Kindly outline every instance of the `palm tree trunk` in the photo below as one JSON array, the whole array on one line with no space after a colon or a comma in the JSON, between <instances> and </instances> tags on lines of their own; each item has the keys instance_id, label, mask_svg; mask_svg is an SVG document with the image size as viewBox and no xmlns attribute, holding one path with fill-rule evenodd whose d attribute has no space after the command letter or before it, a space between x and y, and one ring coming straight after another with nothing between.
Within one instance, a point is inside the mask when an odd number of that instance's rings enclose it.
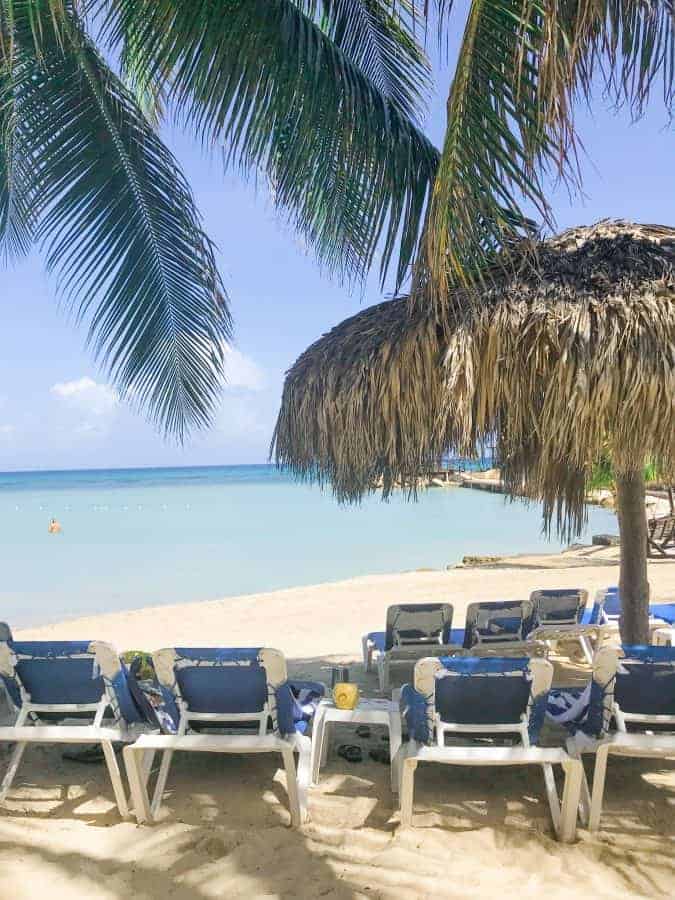
<instances>
[{"instance_id":1,"label":"palm tree trunk","mask_svg":"<svg viewBox=\"0 0 675 900\"><path fill-rule=\"evenodd\" d=\"M620 571L619 588L622 605L620 624L621 639L624 644L649 644L649 585L647 575L647 528L645 506L645 485L643 472L636 470L617 476L617 508L620 536Z\"/></svg>"}]
</instances>

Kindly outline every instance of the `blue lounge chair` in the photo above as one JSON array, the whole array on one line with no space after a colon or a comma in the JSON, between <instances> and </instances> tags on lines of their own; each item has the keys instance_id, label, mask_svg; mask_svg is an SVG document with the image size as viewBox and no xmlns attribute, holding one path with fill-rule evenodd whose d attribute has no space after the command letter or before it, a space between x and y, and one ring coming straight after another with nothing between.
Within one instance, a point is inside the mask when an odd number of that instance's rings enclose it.
<instances>
[{"instance_id":1,"label":"blue lounge chair","mask_svg":"<svg viewBox=\"0 0 675 900\"><path fill-rule=\"evenodd\" d=\"M243 754L268 752L281 754L285 766L292 825L297 826L306 818L306 791L310 781L311 740L301 732L306 724L291 690L284 657L279 651L266 648L244 649L216 648L167 648L153 653L155 671L165 697L166 707L175 730L174 734L144 735L133 745L125 747L124 755L138 822L153 821L158 811L166 784L173 754L176 750ZM148 797L148 783L152 759L158 750L163 754L152 801ZM299 752L298 775L294 761L293 752ZM208 732L215 728L219 733Z\"/></svg>"},{"instance_id":2,"label":"blue lounge chair","mask_svg":"<svg viewBox=\"0 0 675 900\"><path fill-rule=\"evenodd\" d=\"M621 600L618 586L611 586L600 590L596 593L592 609L584 615L583 621L592 624L606 625L611 624L618 624L621 614ZM649 607L650 619L650 624L655 627L662 623L675 624L675 603L650 603Z\"/></svg>"},{"instance_id":3,"label":"blue lounge chair","mask_svg":"<svg viewBox=\"0 0 675 900\"><path fill-rule=\"evenodd\" d=\"M411 739L401 747L398 769L400 773L401 824L412 825L414 776L418 763L425 762L467 766L484 765L539 765L543 768L546 791L555 831L560 840L571 841L575 837L577 809L582 775L581 763L571 757L561 748L544 748L537 745L544 716L554 668L546 659L466 657L424 659L416 664L413 685L405 685L401 695L401 705ZM551 767L559 763L565 771L565 784L561 808ZM446 734L466 738L463 745L446 746ZM504 746L498 744L507 734L520 740L520 746Z\"/></svg>"},{"instance_id":4,"label":"blue lounge chair","mask_svg":"<svg viewBox=\"0 0 675 900\"><path fill-rule=\"evenodd\" d=\"M569 752L580 759L582 753L593 752L596 756L591 797L585 777L582 786L580 813L582 821L592 832L598 829L602 812L607 762L609 754L633 757L661 758L675 755L675 648L655 646L628 646L619 651L614 648L605 648L596 653L587 707L570 725L574 733L567 742Z\"/></svg>"},{"instance_id":5,"label":"blue lounge chair","mask_svg":"<svg viewBox=\"0 0 675 900\"><path fill-rule=\"evenodd\" d=\"M388 692L391 667L398 664L407 664L411 669L419 658L436 654L445 655L449 652L450 637L452 626L453 606L446 603L420 603L416 604L398 604L388 607L385 632L370 632L361 639L365 671L371 671L374 656L377 666L380 689Z\"/></svg>"},{"instance_id":6,"label":"blue lounge chair","mask_svg":"<svg viewBox=\"0 0 675 900\"><path fill-rule=\"evenodd\" d=\"M449 643L471 649L479 645L500 645L525 640L532 628L533 606L532 601L505 600L501 601L487 601L470 603L467 609L464 629L452 629Z\"/></svg>"},{"instance_id":7,"label":"blue lounge chair","mask_svg":"<svg viewBox=\"0 0 675 900\"><path fill-rule=\"evenodd\" d=\"M577 625L581 623L588 599L588 591L577 588L561 588L557 589L542 589L535 591L529 596L533 606L533 628L539 627L567 625Z\"/></svg>"},{"instance_id":8,"label":"blue lounge chair","mask_svg":"<svg viewBox=\"0 0 675 900\"><path fill-rule=\"evenodd\" d=\"M587 662L592 665L593 659L593 648L599 646L601 632L599 622L582 624L588 598L588 591L576 588L564 588L560 589L544 589L535 591L529 596L533 607L532 628L528 635L531 639L545 641L552 650L559 642L578 641Z\"/></svg>"},{"instance_id":9,"label":"blue lounge chair","mask_svg":"<svg viewBox=\"0 0 675 900\"><path fill-rule=\"evenodd\" d=\"M0 740L16 744L0 789L0 801L4 801L12 785L27 745L33 743L99 744L103 751L120 816L128 816L127 799L113 747L113 743L133 740L137 736L132 727L139 725L139 715L128 689L125 670L114 648L104 642L16 641L1 641L0 646L0 677L17 714L15 725L0 728Z\"/></svg>"}]
</instances>

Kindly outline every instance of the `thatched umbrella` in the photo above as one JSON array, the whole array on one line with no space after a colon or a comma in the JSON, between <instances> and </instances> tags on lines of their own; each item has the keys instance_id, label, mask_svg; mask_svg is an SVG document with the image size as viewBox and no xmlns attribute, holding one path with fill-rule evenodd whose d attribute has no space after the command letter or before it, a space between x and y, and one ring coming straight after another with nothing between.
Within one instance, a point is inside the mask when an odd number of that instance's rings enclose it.
<instances>
[{"instance_id":1,"label":"thatched umbrella","mask_svg":"<svg viewBox=\"0 0 675 900\"><path fill-rule=\"evenodd\" d=\"M275 435L276 460L305 477L330 482L339 500L356 500L380 483L386 496L396 482L407 482L432 469L441 454L475 455L483 442L493 441L508 493L541 500L547 527L554 519L558 532L566 538L578 531L585 520L585 486L595 461L610 453L617 476L617 498L621 543L622 635L627 641L647 640L648 600L643 466L647 457L657 463L667 479L675 474L675 228L607 221L567 231L555 238L508 253L479 301L457 294L445 319L430 311L412 310L405 298L379 304L343 322L307 349L288 373ZM538 260L536 272L532 267L532 250Z\"/></svg>"}]
</instances>

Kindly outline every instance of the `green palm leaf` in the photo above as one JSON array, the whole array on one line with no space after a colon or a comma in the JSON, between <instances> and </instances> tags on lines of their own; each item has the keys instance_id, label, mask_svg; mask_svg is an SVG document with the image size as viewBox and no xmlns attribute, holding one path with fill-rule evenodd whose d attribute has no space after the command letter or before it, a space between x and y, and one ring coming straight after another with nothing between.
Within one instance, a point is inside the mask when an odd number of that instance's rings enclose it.
<instances>
[{"instance_id":1,"label":"green palm leaf","mask_svg":"<svg viewBox=\"0 0 675 900\"><path fill-rule=\"evenodd\" d=\"M422 15L413 2L406 0L294 0L296 6L318 25L321 29L362 73L401 113L417 123L424 108L425 94L429 87L430 71L429 63L415 38L416 19Z\"/></svg>"},{"instance_id":2,"label":"green palm leaf","mask_svg":"<svg viewBox=\"0 0 675 900\"><path fill-rule=\"evenodd\" d=\"M17 132L13 97L9 75L0 62L0 257L5 261L25 255L33 245L37 206L36 184L26 158L20 147L20 136Z\"/></svg>"},{"instance_id":3,"label":"green palm leaf","mask_svg":"<svg viewBox=\"0 0 675 900\"><path fill-rule=\"evenodd\" d=\"M17 115L12 84L12 71L15 59L15 50L11 36L10 26L4 1L0 5L0 256L6 262L13 258L21 256L28 252L33 242L38 200L35 183L27 155L21 145L21 134L17 127Z\"/></svg>"},{"instance_id":4,"label":"green palm leaf","mask_svg":"<svg viewBox=\"0 0 675 900\"><path fill-rule=\"evenodd\" d=\"M417 299L430 297L441 305L448 303L453 287L471 285L506 240L524 235L523 199L547 221L550 214L539 173L555 160L554 146L543 127L540 105L538 73L528 54L522 59L518 53L524 40L529 47L537 43L541 27L541 8L529 0L473 0L448 101L448 127L430 208L414 286Z\"/></svg>"},{"instance_id":5,"label":"green palm leaf","mask_svg":"<svg viewBox=\"0 0 675 900\"><path fill-rule=\"evenodd\" d=\"M165 148L128 91L95 51L72 10L63 27L42 22L38 56L33 42L34 26L27 16L13 21L15 60L11 73L11 87L22 148L28 153L42 205L37 237L47 248L47 267L57 272L61 290L80 318L89 322L89 339L122 393L181 440L187 428L207 424L217 400L222 370L222 345L230 336L230 320L215 264L213 249L204 233L189 189L170 152Z\"/></svg>"},{"instance_id":6,"label":"green palm leaf","mask_svg":"<svg viewBox=\"0 0 675 900\"><path fill-rule=\"evenodd\" d=\"M675 4L670 0L473 0L448 101L448 129L415 274L414 292L417 302L452 303L457 288L476 287L500 248L525 234L523 210L532 208L547 225L551 219L541 177L550 170L574 187L578 179L574 107L580 96L589 101L598 82L617 103L628 103L636 116L641 114L659 74L663 75L665 105L671 110L675 89ZM445 29L453 0L435 0L441 29Z\"/></svg>"},{"instance_id":7,"label":"green palm leaf","mask_svg":"<svg viewBox=\"0 0 675 900\"><path fill-rule=\"evenodd\" d=\"M395 4L381 0L336 0L313 3L308 0L174 0L115 0L113 13L106 22L106 32L115 47L123 43L125 34L134 33L135 56L142 55L152 77L171 76L170 94L184 123L206 141L225 144L228 158L249 172L264 171L270 180L275 201L314 249L321 263L345 277L361 277L369 269L381 240L383 278L398 249L398 277L402 280L413 257L430 188L438 162L438 152L408 117L421 103L415 83L426 80L426 62L407 29L412 17L394 17Z\"/></svg>"}]
</instances>

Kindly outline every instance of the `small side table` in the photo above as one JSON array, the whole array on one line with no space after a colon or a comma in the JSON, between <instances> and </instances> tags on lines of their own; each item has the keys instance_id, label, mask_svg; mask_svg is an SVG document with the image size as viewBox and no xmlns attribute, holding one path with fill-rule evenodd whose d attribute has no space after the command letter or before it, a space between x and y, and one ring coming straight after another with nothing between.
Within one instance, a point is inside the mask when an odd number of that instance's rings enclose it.
<instances>
[{"instance_id":1,"label":"small side table","mask_svg":"<svg viewBox=\"0 0 675 900\"><path fill-rule=\"evenodd\" d=\"M397 757L401 742L401 719L398 704L385 699L361 699L353 710L338 709L332 699L321 700L314 717L312 738L311 763L312 783L316 785L319 780L320 766L326 763L329 742L327 732L329 724L335 722L359 724L377 724L386 725L389 730L392 792L398 793Z\"/></svg>"}]
</instances>

